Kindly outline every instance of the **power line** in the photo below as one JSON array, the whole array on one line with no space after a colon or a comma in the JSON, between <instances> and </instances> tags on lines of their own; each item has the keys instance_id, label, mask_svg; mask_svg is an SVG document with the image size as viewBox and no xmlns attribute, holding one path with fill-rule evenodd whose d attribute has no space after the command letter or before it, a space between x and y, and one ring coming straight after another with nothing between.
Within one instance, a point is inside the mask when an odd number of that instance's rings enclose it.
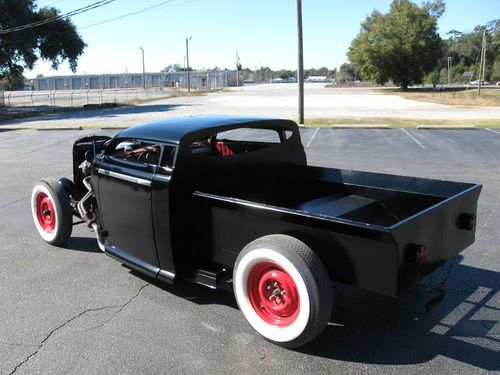
<instances>
[{"instance_id":1,"label":"power line","mask_svg":"<svg viewBox=\"0 0 500 375\"><path fill-rule=\"evenodd\" d=\"M120 19L140 13L152 10L170 8L197 2L202 0L192 0L170 5L171 6L165 6L165 4L175 1L176 0L167 0L169 1L164 1L160 3L147 8L142 9L126 14L109 19L103 20L92 24L88 24L83 26L76 26L76 29L79 30L89 28ZM49 36L65 34L74 32L74 29L69 29L71 30L59 32L48 35Z\"/></svg>"},{"instance_id":2,"label":"power line","mask_svg":"<svg viewBox=\"0 0 500 375\"><path fill-rule=\"evenodd\" d=\"M90 4L86 6L69 12L64 14L55 16L47 19L23 25L1 30L0 35L10 33L27 29L43 25L54 22L58 20L71 17L103 6L115 1L116 0L101 0Z\"/></svg>"},{"instance_id":3,"label":"power line","mask_svg":"<svg viewBox=\"0 0 500 375\"><path fill-rule=\"evenodd\" d=\"M126 14L112 18L100 21L96 23L91 24L82 26L83 27L77 27L78 30L84 29L110 22L117 20L134 15L151 10L155 9L159 9L164 5L172 2L175 0L168 0L159 3L155 5L145 8ZM201 0L190 0L192 1L187 1L182 3L174 4L170 6L163 8L168 8L183 5L200 1Z\"/></svg>"}]
</instances>

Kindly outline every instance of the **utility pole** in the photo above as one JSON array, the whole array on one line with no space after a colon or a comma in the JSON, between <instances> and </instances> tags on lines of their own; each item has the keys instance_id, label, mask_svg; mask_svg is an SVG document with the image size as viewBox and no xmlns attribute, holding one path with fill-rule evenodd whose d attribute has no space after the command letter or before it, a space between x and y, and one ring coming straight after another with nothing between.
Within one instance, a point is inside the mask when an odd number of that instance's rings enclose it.
<instances>
[{"instance_id":1,"label":"utility pole","mask_svg":"<svg viewBox=\"0 0 500 375\"><path fill-rule=\"evenodd\" d=\"M142 54L142 75L143 87L144 91L146 89L145 74L145 65L144 54L144 50L142 46L140 47Z\"/></svg>"},{"instance_id":2,"label":"utility pole","mask_svg":"<svg viewBox=\"0 0 500 375\"><path fill-rule=\"evenodd\" d=\"M187 72L188 90L189 93L190 91L190 76L189 57L189 42L192 38L191 36L188 38L186 38L186 54Z\"/></svg>"},{"instance_id":3,"label":"utility pole","mask_svg":"<svg viewBox=\"0 0 500 375\"><path fill-rule=\"evenodd\" d=\"M339 66L338 65L338 41L336 41L336 53L335 51L336 57L336 63L335 80L335 85L339 84L338 83Z\"/></svg>"},{"instance_id":4,"label":"utility pole","mask_svg":"<svg viewBox=\"0 0 500 375\"><path fill-rule=\"evenodd\" d=\"M239 76L240 62L238 54L238 51L236 51L236 86L239 87Z\"/></svg>"},{"instance_id":5,"label":"utility pole","mask_svg":"<svg viewBox=\"0 0 500 375\"><path fill-rule=\"evenodd\" d=\"M484 30L483 33L483 56L482 60L483 62L482 79L483 83L485 80L486 62L487 41L486 36L486 30Z\"/></svg>"},{"instance_id":6,"label":"utility pole","mask_svg":"<svg viewBox=\"0 0 500 375\"><path fill-rule=\"evenodd\" d=\"M448 86L450 86L450 70L452 57L449 56L447 59L448 65L447 63L448 73Z\"/></svg>"},{"instance_id":7,"label":"utility pole","mask_svg":"<svg viewBox=\"0 0 500 375\"><path fill-rule=\"evenodd\" d=\"M298 123L302 125L304 124L304 82L303 59L303 48L302 25L302 0L296 0L297 12L297 27L298 49L298 67L297 71L298 91Z\"/></svg>"},{"instance_id":8,"label":"utility pole","mask_svg":"<svg viewBox=\"0 0 500 375\"><path fill-rule=\"evenodd\" d=\"M484 77L484 73L483 71L484 67L485 49L485 37L486 29L485 31L484 29L483 34L481 49L481 55L479 68L478 83L478 95L482 94L481 93L481 89L482 79Z\"/></svg>"}]
</instances>

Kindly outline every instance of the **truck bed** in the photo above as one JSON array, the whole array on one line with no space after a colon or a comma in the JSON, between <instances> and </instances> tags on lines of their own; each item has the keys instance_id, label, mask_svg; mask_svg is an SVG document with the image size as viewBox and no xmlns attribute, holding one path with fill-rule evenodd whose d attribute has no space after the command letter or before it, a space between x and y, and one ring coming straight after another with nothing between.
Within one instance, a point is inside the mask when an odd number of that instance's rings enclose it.
<instances>
[{"instance_id":1,"label":"truck bed","mask_svg":"<svg viewBox=\"0 0 500 375\"><path fill-rule=\"evenodd\" d=\"M364 224L390 227L409 217L436 205L470 185L466 184L409 177L384 175L364 172L305 166L292 166L290 170L272 174L263 174L254 178L265 182L260 184L253 180L240 180L237 184L227 182L218 187L217 191L205 191L206 193L219 195L224 197L276 207L300 213L334 219L343 219Z\"/></svg>"},{"instance_id":2,"label":"truck bed","mask_svg":"<svg viewBox=\"0 0 500 375\"><path fill-rule=\"evenodd\" d=\"M464 230L460 225L459 220L463 214L475 216L477 201L481 185L345 170L304 166L289 166L271 174L251 175L251 179L242 177L230 186L221 177L218 192L197 190L194 195L209 212L214 226L209 230L214 233L213 244L214 258L221 264L229 266L245 244L262 235L274 233L299 233L311 238L322 238L322 244L317 245L320 256L331 273L332 279L385 294L395 296L415 280L428 274L474 242L475 229ZM408 258L408 250L415 246L424 246L427 252L425 264L414 265L415 253Z\"/></svg>"}]
</instances>

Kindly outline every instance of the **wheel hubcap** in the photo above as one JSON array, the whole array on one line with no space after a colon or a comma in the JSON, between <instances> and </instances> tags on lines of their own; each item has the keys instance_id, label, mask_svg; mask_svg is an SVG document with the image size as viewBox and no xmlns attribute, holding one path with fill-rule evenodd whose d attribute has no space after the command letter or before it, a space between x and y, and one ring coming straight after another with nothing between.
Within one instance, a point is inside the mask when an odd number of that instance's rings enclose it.
<instances>
[{"instance_id":1,"label":"wheel hubcap","mask_svg":"<svg viewBox=\"0 0 500 375\"><path fill-rule=\"evenodd\" d=\"M46 194L42 192L39 192L36 197L36 205L37 219L40 226L45 232L50 233L55 230L56 222L56 215L54 205L52 199Z\"/></svg>"},{"instance_id":2,"label":"wheel hubcap","mask_svg":"<svg viewBox=\"0 0 500 375\"><path fill-rule=\"evenodd\" d=\"M292 278L283 268L276 264L268 262L257 264L250 272L248 280L248 293L252 306L261 319L270 324L282 327L286 327L294 322L298 315L299 309L299 296L296 285Z\"/></svg>"}]
</instances>

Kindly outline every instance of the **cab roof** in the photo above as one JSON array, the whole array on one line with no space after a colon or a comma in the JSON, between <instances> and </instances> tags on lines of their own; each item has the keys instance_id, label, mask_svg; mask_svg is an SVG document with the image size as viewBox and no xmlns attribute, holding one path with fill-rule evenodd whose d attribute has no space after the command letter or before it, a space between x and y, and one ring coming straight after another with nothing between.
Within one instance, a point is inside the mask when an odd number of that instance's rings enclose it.
<instances>
[{"instance_id":1,"label":"cab roof","mask_svg":"<svg viewBox=\"0 0 500 375\"><path fill-rule=\"evenodd\" d=\"M243 127L268 128L280 128L284 130L294 130L298 127L293 121L268 118L254 117L228 116L214 116L200 115L198 116L174 117L132 127L125 130L119 133L115 138L135 138L170 143L179 144L182 139L190 134L196 136L200 134L214 133Z\"/></svg>"}]
</instances>

